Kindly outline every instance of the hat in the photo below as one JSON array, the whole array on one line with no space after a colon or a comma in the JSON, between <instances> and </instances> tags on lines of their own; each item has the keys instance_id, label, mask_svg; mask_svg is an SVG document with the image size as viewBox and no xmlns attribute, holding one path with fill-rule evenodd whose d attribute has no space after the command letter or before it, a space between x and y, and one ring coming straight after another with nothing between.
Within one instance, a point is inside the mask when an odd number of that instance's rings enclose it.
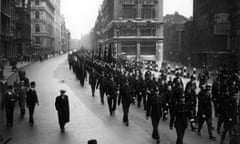
<instances>
[{"instance_id":1,"label":"hat","mask_svg":"<svg viewBox=\"0 0 240 144\"><path fill-rule=\"evenodd\" d=\"M61 88L60 93L65 93L67 91L62 89Z\"/></svg>"},{"instance_id":2,"label":"hat","mask_svg":"<svg viewBox=\"0 0 240 144\"><path fill-rule=\"evenodd\" d=\"M90 141L89 139L88 144L97 144L97 140L93 139L91 140Z\"/></svg>"}]
</instances>

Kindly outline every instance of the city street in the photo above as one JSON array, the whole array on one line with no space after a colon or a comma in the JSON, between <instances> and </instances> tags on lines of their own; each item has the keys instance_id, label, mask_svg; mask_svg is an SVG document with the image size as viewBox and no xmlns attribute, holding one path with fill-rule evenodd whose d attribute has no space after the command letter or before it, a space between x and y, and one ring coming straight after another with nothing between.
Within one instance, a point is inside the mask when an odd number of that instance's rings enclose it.
<instances>
[{"instance_id":1,"label":"city street","mask_svg":"<svg viewBox=\"0 0 240 144\"><path fill-rule=\"evenodd\" d=\"M36 107L35 116L35 123L33 127L30 127L28 121L28 112L23 120L20 117L20 112L18 106L15 108L14 123L13 128L6 128L5 115L1 110L0 115L0 138L3 137L4 139L13 138L8 144L86 144L89 139L97 139L99 144L154 144L157 142L151 139L152 129L151 120L146 120L145 114L143 108L138 108L134 105L131 106L129 116L130 123L128 128L122 122L122 106L118 107L114 116L110 116L108 110L107 105L100 105L99 91L96 91L96 95L94 99L91 95L90 88L87 81L84 88L81 87L79 82L73 73L68 69L67 56L64 55L44 61L35 63L25 68L27 76L32 81L36 81L38 94L40 105ZM61 133L58 125L57 116L54 103L60 89L65 89L69 97L70 105L70 123L67 124L65 133ZM217 141L213 141L209 140L206 126L205 124L202 132L202 136L198 136L197 133L193 132L188 128L184 140L186 144L216 144L220 143L219 136L214 132L215 136L217 136ZM161 122L159 127L161 144L176 144L176 134L175 129L171 131L168 126L170 121ZM16 75L10 78L11 83L16 79ZM214 120L214 125L216 128L216 120Z\"/></svg>"}]
</instances>

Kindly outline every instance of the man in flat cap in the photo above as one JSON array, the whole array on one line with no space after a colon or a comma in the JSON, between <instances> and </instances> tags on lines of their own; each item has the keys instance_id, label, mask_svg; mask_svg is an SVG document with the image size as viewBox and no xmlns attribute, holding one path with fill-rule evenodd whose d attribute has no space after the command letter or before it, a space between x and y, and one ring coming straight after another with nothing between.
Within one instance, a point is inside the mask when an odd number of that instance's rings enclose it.
<instances>
[{"instance_id":1,"label":"man in flat cap","mask_svg":"<svg viewBox=\"0 0 240 144\"><path fill-rule=\"evenodd\" d=\"M58 113L58 120L61 131L64 132L65 128L65 125L68 121L69 123L70 118L69 117L70 113L69 112L69 105L68 96L66 95L65 94L66 91L64 90L60 90L60 95L56 97L55 106Z\"/></svg>"}]
</instances>

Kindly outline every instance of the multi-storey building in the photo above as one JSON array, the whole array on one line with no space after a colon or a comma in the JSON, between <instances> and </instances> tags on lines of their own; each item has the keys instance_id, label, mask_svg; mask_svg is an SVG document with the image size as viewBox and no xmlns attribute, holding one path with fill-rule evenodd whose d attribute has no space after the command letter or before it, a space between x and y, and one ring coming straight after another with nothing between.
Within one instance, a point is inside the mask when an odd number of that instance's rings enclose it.
<instances>
[{"instance_id":1,"label":"multi-storey building","mask_svg":"<svg viewBox=\"0 0 240 144\"><path fill-rule=\"evenodd\" d=\"M0 47L0 55L1 57L5 57L7 58L15 55L15 50L16 52L15 46L15 42L14 44L16 31L15 22L15 1L13 0L1 0L1 11L0 9L1 18L0 35L1 33L0 40L1 40Z\"/></svg>"},{"instance_id":2,"label":"multi-storey building","mask_svg":"<svg viewBox=\"0 0 240 144\"><path fill-rule=\"evenodd\" d=\"M182 50L180 54L180 62L185 65L190 67L192 64L192 51L193 43L192 45L193 39L193 33L194 29L192 19L188 20L184 25L184 30L182 34L183 34L182 39L183 37Z\"/></svg>"},{"instance_id":3,"label":"multi-storey building","mask_svg":"<svg viewBox=\"0 0 240 144\"><path fill-rule=\"evenodd\" d=\"M31 44L31 13L30 0L24 0L20 1L18 0L16 4L16 40L17 54L20 55L28 55L32 53Z\"/></svg>"},{"instance_id":4,"label":"multi-storey building","mask_svg":"<svg viewBox=\"0 0 240 144\"><path fill-rule=\"evenodd\" d=\"M55 32L54 27L55 29L54 20L54 14L55 10L54 3L50 0L33 0L31 3L31 19L32 27L31 25L32 31L32 44L35 50L36 51L47 52L51 52L55 51Z\"/></svg>"},{"instance_id":5,"label":"multi-storey building","mask_svg":"<svg viewBox=\"0 0 240 144\"><path fill-rule=\"evenodd\" d=\"M213 68L218 67L222 65L229 65L229 53L230 49L229 32L229 16L231 12L231 3L227 0L194 0L193 26L194 28L193 42L192 53L192 61L194 65L200 67L206 65Z\"/></svg>"},{"instance_id":6,"label":"multi-storey building","mask_svg":"<svg viewBox=\"0 0 240 144\"><path fill-rule=\"evenodd\" d=\"M232 3L231 11L230 16L230 32L229 36L230 46L230 63L231 63L233 68L236 68L233 70L239 70L240 68L240 61L239 63L240 57L240 49L239 51L240 45L240 1L238 0L233 0Z\"/></svg>"},{"instance_id":7,"label":"multi-storey building","mask_svg":"<svg viewBox=\"0 0 240 144\"><path fill-rule=\"evenodd\" d=\"M237 58L238 64L238 70L240 67L240 49L239 51L240 45L240 1L238 0L236 0L237 4L237 8L236 13L237 14L236 21L236 23L235 21L237 29L236 34L236 41L237 39L236 49L238 49L238 60Z\"/></svg>"},{"instance_id":8,"label":"multi-storey building","mask_svg":"<svg viewBox=\"0 0 240 144\"><path fill-rule=\"evenodd\" d=\"M10 45L10 49L7 50L7 57L13 57L17 55L16 42L16 4L15 0L10 0L10 17L11 15L10 24L10 42L11 40Z\"/></svg>"},{"instance_id":9,"label":"multi-storey building","mask_svg":"<svg viewBox=\"0 0 240 144\"><path fill-rule=\"evenodd\" d=\"M182 55L181 54L183 50L183 33L185 30L185 25L184 25L187 21L188 19L185 17L181 15L176 12L175 14L171 15L166 15L164 18L164 60L168 60L177 62L181 62Z\"/></svg>"},{"instance_id":10,"label":"multi-storey building","mask_svg":"<svg viewBox=\"0 0 240 144\"><path fill-rule=\"evenodd\" d=\"M65 36L66 42L66 51L69 51L71 48L71 34L69 30L66 30Z\"/></svg>"},{"instance_id":11,"label":"multi-storey building","mask_svg":"<svg viewBox=\"0 0 240 144\"><path fill-rule=\"evenodd\" d=\"M148 60L155 61L158 63L162 61L163 57L163 0L104 0L95 25L94 31L96 35L97 43L96 48L102 52L111 49L111 50L116 58L124 54L128 59L134 59L138 61L143 60Z\"/></svg>"},{"instance_id":12,"label":"multi-storey building","mask_svg":"<svg viewBox=\"0 0 240 144\"><path fill-rule=\"evenodd\" d=\"M55 43L55 51L60 51L61 49L62 42L61 39L62 39L61 36L61 16L60 11L61 13L60 5L60 3L61 5L60 0L53 0L54 5L55 9L54 16L54 27Z\"/></svg>"},{"instance_id":13,"label":"multi-storey building","mask_svg":"<svg viewBox=\"0 0 240 144\"><path fill-rule=\"evenodd\" d=\"M70 42L70 33L66 27L65 22L64 16L61 16L61 49L59 50L64 51L68 51L69 50Z\"/></svg>"}]
</instances>

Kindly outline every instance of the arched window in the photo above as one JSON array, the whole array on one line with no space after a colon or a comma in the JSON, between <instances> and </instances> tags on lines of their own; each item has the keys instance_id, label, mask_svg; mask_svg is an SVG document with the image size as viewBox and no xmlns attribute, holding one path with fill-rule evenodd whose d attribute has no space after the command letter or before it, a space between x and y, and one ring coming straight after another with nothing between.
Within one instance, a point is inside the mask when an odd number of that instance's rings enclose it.
<instances>
[{"instance_id":1,"label":"arched window","mask_svg":"<svg viewBox=\"0 0 240 144\"><path fill-rule=\"evenodd\" d=\"M35 14L35 18L38 19L40 18L40 14L39 11L36 11Z\"/></svg>"},{"instance_id":2,"label":"arched window","mask_svg":"<svg viewBox=\"0 0 240 144\"><path fill-rule=\"evenodd\" d=\"M35 25L35 30L36 32L40 32L40 25L38 24Z\"/></svg>"},{"instance_id":3,"label":"arched window","mask_svg":"<svg viewBox=\"0 0 240 144\"><path fill-rule=\"evenodd\" d=\"M39 5L40 1L41 0L36 0L35 3L35 5Z\"/></svg>"}]
</instances>

